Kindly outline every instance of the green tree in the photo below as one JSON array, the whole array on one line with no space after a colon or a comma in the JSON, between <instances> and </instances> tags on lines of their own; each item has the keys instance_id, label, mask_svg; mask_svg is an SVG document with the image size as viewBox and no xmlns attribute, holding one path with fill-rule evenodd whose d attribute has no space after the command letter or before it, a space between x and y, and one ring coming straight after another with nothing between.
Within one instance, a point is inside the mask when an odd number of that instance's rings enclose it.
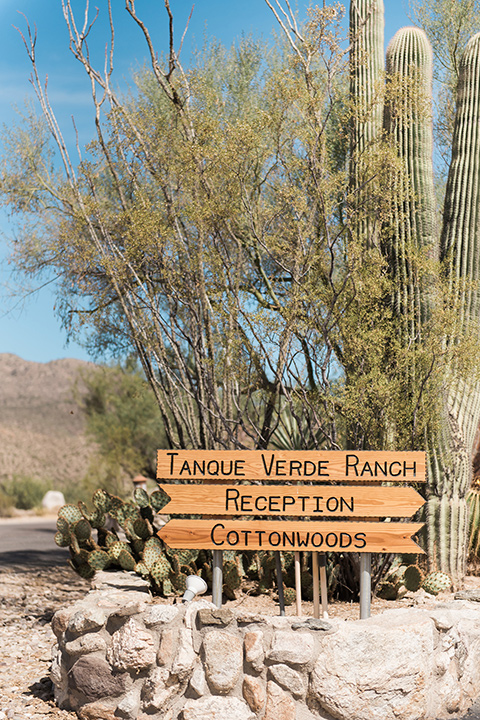
<instances>
[{"instance_id":1,"label":"green tree","mask_svg":"<svg viewBox=\"0 0 480 720\"><path fill-rule=\"evenodd\" d=\"M85 387L85 394L82 394L82 403L86 416L87 432L98 446L98 455L92 459L86 482L90 490L100 486L110 491L122 494L132 492L131 480L135 475L142 474L151 478L156 478L156 450L165 446L166 441L160 412L151 388L135 365L130 362L125 366L99 367L84 373L82 383Z\"/></svg>"},{"instance_id":2,"label":"green tree","mask_svg":"<svg viewBox=\"0 0 480 720\"><path fill-rule=\"evenodd\" d=\"M220 448L266 448L280 426L306 448L422 449L428 441L432 454L445 430L446 395L471 376L464 342L475 316L456 324L458 294L454 288L476 278L449 265L450 241L443 241L446 279L442 277L435 224L427 221L431 208L431 174L427 159L429 112L424 67L413 50L412 62L393 63L386 85L381 67L382 4L357 0L351 8L350 66L342 38L343 9L340 5L312 7L302 27L287 6L267 1L283 30L273 48L247 37L228 50L215 43L206 44L188 69L178 62L169 1L165 2L171 32L168 57L161 61L133 0L126 0L126 11L144 34L151 66L136 74L130 94L124 97L114 88L113 55L108 49L104 71L93 67L89 50L91 26L77 27L69 0L64 5L72 51L90 79L97 135L76 163L71 159L36 65L35 40L28 32L25 40L44 123L34 116L6 134L1 199L20 219L13 258L16 268L35 278L43 271L58 276L59 311L70 333L88 331L91 352L135 353L156 398L169 447ZM446 506L464 507L465 473L452 501L451 465L443 458L430 488L435 501L447 497ZM439 558L432 552L432 562L461 575L461 556ZM452 533L434 519L430 528L438 527L445 548ZM281 421L285 410L294 421Z\"/></svg>"},{"instance_id":3,"label":"green tree","mask_svg":"<svg viewBox=\"0 0 480 720\"><path fill-rule=\"evenodd\" d=\"M359 238L353 237L355 188L345 194L349 176L345 165L351 109L346 94L346 56L342 47L341 6L316 8L301 31L291 15L286 35L273 50L248 37L227 51L215 42L205 47L187 70L180 65L171 35L170 55L161 63L133 2L127 2L127 11L144 32L152 66L137 74L130 95L122 98L114 88L111 54L104 75L91 66L88 50L89 34L80 32L67 2L71 47L92 82L97 136L74 167L36 67L34 39L25 38L44 122L33 116L7 137L2 186L3 201L21 216L13 262L27 275L54 271L59 280L59 311L70 332L90 330L89 346L93 352L136 353L159 406L168 442L173 447L266 447L277 425L280 410L287 406L293 416L301 416L304 441L317 447L342 447L348 422L357 425L357 446L372 441L382 446L386 418L403 397L393 372L387 385L382 374L386 346L395 331L385 314L386 264L376 248L364 254ZM371 158L376 163L378 212L386 213L392 194L390 177L395 158L388 150ZM348 367L361 381L344 384L344 368ZM54 160L55 146L63 165L60 172ZM399 359L391 356L392 369Z\"/></svg>"}]
</instances>

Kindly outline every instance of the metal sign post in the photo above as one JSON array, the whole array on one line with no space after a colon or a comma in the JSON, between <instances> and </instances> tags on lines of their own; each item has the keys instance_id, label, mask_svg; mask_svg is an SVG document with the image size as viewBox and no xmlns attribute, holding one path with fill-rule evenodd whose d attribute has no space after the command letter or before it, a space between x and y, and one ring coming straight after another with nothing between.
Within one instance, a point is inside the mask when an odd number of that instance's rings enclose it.
<instances>
[{"instance_id":1,"label":"metal sign post","mask_svg":"<svg viewBox=\"0 0 480 720\"><path fill-rule=\"evenodd\" d=\"M371 599L371 553L362 553L360 556L360 619L366 619L370 617Z\"/></svg>"},{"instance_id":2,"label":"metal sign post","mask_svg":"<svg viewBox=\"0 0 480 720\"><path fill-rule=\"evenodd\" d=\"M213 551L212 572L212 601L218 609L222 607L222 597L223 575L223 554L221 550L215 549Z\"/></svg>"}]
</instances>

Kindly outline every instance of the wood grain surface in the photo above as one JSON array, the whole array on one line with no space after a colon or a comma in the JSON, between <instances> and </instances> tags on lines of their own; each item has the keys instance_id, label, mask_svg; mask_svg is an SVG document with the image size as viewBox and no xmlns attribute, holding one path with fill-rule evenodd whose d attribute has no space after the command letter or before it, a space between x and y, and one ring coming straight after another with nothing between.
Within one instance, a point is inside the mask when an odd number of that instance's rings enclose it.
<instances>
[{"instance_id":1,"label":"wood grain surface","mask_svg":"<svg viewBox=\"0 0 480 720\"><path fill-rule=\"evenodd\" d=\"M426 482L426 456L424 452L330 451L255 451L159 450L157 457L157 478L162 480L175 479L193 480L226 478L232 480L281 480L304 481L395 482Z\"/></svg>"},{"instance_id":2,"label":"wood grain surface","mask_svg":"<svg viewBox=\"0 0 480 720\"><path fill-rule=\"evenodd\" d=\"M165 514L181 514L263 516L280 516L347 517L410 517L426 502L413 488L407 487L304 485L239 485L163 484L159 486L172 500L161 510Z\"/></svg>"},{"instance_id":3,"label":"wood grain surface","mask_svg":"<svg viewBox=\"0 0 480 720\"><path fill-rule=\"evenodd\" d=\"M265 521L219 520L196 520L172 519L157 534L171 548L191 549L254 550L310 550L323 551L399 553L423 553L422 549L412 540L412 536L421 529L422 523L365 522Z\"/></svg>"}]
</instances>

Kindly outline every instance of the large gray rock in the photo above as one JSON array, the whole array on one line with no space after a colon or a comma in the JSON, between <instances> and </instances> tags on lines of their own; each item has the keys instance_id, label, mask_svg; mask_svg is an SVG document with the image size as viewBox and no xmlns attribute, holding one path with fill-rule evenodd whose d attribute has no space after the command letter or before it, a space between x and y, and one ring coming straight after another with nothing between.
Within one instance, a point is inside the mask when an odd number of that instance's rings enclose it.
<instances>
[{"instance_id":1,"label":"large gray rock","mask_svg":"<svg viewBox=\"0 0 480 720\"><path fill-rule=\"evenodd\" d=\"M143 616L143 619L146 626L152 627L169 623L175 619L178 614L179 610L178 606L156 604L147 608Z\"/></svg>"},{"instance_id":2,"label":"large gray rock","mask_svg":"<svg viewBox=\"0 0 480 720\"><path fill-rule=\"evenodd\" d=\"M163 631L157 658L158 663L168 669L171 674L182 680L192 672L197 656L193 647L192 634L190 630L184 627L168 627Z\"/></svg>"},{"instance_id":3,"label":"large gray rock","mask_svg":"<svg viewBox=\"0 0 480 720\"><path fill-rule=\"evenodd\" d=\"M150 590L150 585L148 581L143 578L132 571L125 571L97 571L92 581L92 588L98 590L109 590L113 588L124 590L134 590L141 591L148 594Z\"/></svg>"},{"instance_id":4,"label":"large gray rock","mask_svg":"<svg viewBox=\"0 0 480 720\"><path fill-rule=\"evenodd\" d=\"M341 624L337 632L321 641L321 650L312 674L310 693L329 713L342 720L413 720L426 717L429 704L429 688L431 684L431 660L435 645L435 627L428 615L422 611L409 610L399 612L393 611L365 620Z\"/></svg>"},{"instance_id":5,"label":"large gray rock","mask_svg":"<svg viewBox=\"0 0 480 720\"><path fill-rule=\"evenodd\" d=\"M180 628L178 632L178 641L176 653L171 668L171 674L182 680L192 672L197 656L193 647L192 634L190 630L185 628Z\"/></svg>"},{"instance_id":6,"label":"large gray rock","mask_svg":"<svg viewBox=\"0 0 480 720\"><path fill-rule=\"evenodd\" d=\"M187 700L183 710L183 716L184 720L256 720L256 717L245 702L234 697L220 697L211 696L193 700Z\"/></svg>"},{"instance_id":7,"label":"large gray rock","mask_svg":"<svg viewBox=\"0 0 480 720\"><path fill-rule=\"evenodd\" d=\"M240 638L226 631L220 630L212 630L204 636L203 644L205 655L205 667L207 680L213 691L220 693L227 693L234 687L240 676L243 666L243 644Z\"/></svg>"},{"instance_id":8,"label":"large gray rock","mask_svg":"<svg viewBox=\"0 0 480 720\"><path fill-rule=\"evenodd\" d=\"M115 713L126 720L134 720L137 718L140 706L140 687L135 687L126 694L118 705Z\"/></svg>"},{"instance_id":9,"label":"large gray rock","mask_svg":"<svg viewBox=\"0 0 480 720\"><path fill-rule=\"evenodd\" d=\"M98 591L97 606L104 612L107 617L113 616L126 617L141 613L146 607L149 597L146 593L140 590L118 590Z\"/></svg>"},{"instance_id":10,"label":"large gray rock","mask_svg":"<svg viewBox=\"0 0 480 720\"><path fill-rule=\"evenodd\" d=\"M65 644L65 650L70 656L83 655L95 652L104 652L106 649L106 643L103 637L97 633L87 633Z\"/></svg>"},{"instance_id":11,"label":"large gray rock","mask_svg":"<svg viewBox=\"0 0 480 720\"><path fill-rule=\"evenodd\" d=\"M106 620L107 616L105 612L99 607L94 598L87 596L86 600L75 604L74 609L75 612L69 617L67 628L69 633L76 635L95 631L102 628Z\"/></svg>"}]
</instances>

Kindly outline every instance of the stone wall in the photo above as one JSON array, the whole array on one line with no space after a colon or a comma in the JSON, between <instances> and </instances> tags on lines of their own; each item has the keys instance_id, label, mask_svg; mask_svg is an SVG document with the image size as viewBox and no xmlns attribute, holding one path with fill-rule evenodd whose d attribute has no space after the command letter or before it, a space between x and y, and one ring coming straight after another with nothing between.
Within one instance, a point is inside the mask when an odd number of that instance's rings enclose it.
<instances>
[{"instance_id":1,"label":"stone wall","mask_svg":"<svg viewBox=\"0 0 480 720\"><path fill-rule=\"evenodd\" d=\"M51 624L59 643L55 646L51 674L59 707L75 710L81 720L320 720L418 720L449 717L465 712L480 691L480 604L461 600L446 603L438 602L434 610L390 610L368 620L330 622L290 617L270 617L217 608L201 598L186 605L155 602L139 579L124 573L99 573L93 590L80 601L57 612Z\"/></svg>"}]
</instances>

